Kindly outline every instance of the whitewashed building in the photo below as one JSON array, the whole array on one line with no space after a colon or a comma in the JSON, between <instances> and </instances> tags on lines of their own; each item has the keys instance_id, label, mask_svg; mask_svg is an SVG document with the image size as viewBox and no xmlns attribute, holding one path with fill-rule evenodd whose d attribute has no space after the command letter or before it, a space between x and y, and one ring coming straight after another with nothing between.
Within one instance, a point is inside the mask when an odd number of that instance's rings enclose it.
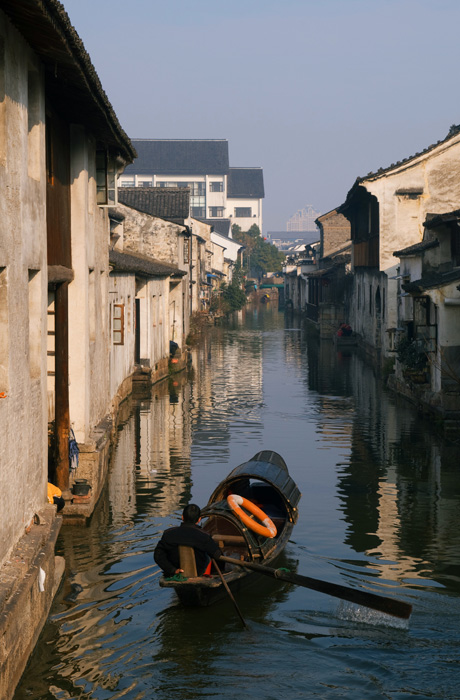
<instances>
[{"instance_id":1,"label":"whitewashed building","mask_svg":"<svg viewBox=\"0 0 460 700\"><path fill-rule=\"evenodd\" d=\"M55 506L47 504L47 481L54 478L65 492L69 484L69 430L71 422L86 454L81 459L99 464L107 456L102 435L96 441L92 432L106 414L110 404L108 373L108 205L115 202L117 173L136 155L104 92L89 57L58 0L30 0L26 3L1 0L0 7L0 314L0 470L3 479L0 494L0 633L3 651L0 658L0 697L10 698L47 615L59 577L53 550L61 519L55 517ZM95 469L94 491L100 487L100 470ZM48 426L50 422L52 452L48 453ZM28 551L25 557L14 554Z\"/></svg>"},{"instance_id":2,"label":"whitewashed building","mask_svg":"<svg viewBox=\"0 0 460 700\"><path fill-rule=\"evenodd\" d=\"M132 139L139 157L125 169L119 180L120 187L139 187L190 188L190 216L195 219L217 221L226 219L246 230L256 223L262 233L263 227L263 214L262 207L264 195L263 172L262 168L237 168L229 166L228 141L223 139L209 140L184 140Z\"/></svg>"},{"instance_id":3,"label":"whitewashed building","mask_svg":"<svg viewBox=\"0 0 460 700\"><path fill-rule=\"evenodd\" d=\"M397 339L400 308L405 302L401 292L399 276L399 259L394 252L422 242L425 220L429 214L441 214L458 209L460 201L460 127L452 127L445 138L421 152L402 161L358 179L349 192L346 201L338 210L346 216L351 225L352 255L352 268L354 275L353 303L348 321L361 336L364 347L380 361L389 356L393 356Z\"/></svg>"}]
</instances>

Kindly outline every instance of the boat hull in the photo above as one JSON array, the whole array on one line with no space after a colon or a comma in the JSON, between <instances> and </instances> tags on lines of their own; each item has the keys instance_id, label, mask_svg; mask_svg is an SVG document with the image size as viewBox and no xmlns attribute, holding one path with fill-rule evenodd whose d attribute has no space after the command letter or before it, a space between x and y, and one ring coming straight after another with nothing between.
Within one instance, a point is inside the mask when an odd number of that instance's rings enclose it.
<instances>
[{"instance_id":1,"label":"boat hull","mask_svg":"<svg viewBox=\"0 0 460 700\"><path fill-rule=\"evenodd\" d=\"M173 588L183 606L190 607L207 607L229 596L219 576L203 576L180 581L170 580L163 578L159 581L162 588ZM249 572L236 566L233 571L224 573L225 579L232 593L236 594L266 577L256 572ZM291 525L283 534L283 539L269 557L257 561L263 565L273 567L277 559L283 552L293 528Z\"/></svg>"},{"instance_id":2,"label":"boat hull","mask_svg":"<svg viewBox=\"0 0 460 700\"><path fill-rule=\"evenodd\" d=\"M250 460L236 467L215 489L202 513L205 523L203 528L218 544L224 555L231 558L255 562L262 565L272 566L285 548L298 517L297 505L301 495L281 456L274 451L261 451ZM182 604L189 606L207 606L229 595L218 573L214 568L212 575L192 577L180 580L160 578L160 587L174 589ZM240 495L258 505L278 529L274 537L267 537L256 533L250 523L244 524L229 505L227 499L230 494ZM232 593L236 593L259 579L261 575L226 563L219 567Z\"/></svg>"}]
</instances>

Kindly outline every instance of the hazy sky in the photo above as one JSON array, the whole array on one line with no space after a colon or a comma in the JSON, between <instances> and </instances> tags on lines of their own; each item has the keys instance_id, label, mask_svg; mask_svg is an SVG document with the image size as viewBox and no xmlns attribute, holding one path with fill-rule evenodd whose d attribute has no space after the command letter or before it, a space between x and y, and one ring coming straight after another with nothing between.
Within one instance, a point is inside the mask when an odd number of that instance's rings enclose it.
<instances>
[{"instance_id":1,"label":"hazy sky","mask_svg":"<svg viewBox=\"0 0 460 700\"><path fill-rule=\"evenodd\" d=\"M460 0L229 0L64 0L64 5L89 54L122 126L131 138L228 138L231 166L262 166L265 180L264 230L285 230L287 218L309 203L323 213L342 203L356 178L409 156L444 138L452 124L460 123L459 67L460 63Z\"/></svg>"}]
</instances>

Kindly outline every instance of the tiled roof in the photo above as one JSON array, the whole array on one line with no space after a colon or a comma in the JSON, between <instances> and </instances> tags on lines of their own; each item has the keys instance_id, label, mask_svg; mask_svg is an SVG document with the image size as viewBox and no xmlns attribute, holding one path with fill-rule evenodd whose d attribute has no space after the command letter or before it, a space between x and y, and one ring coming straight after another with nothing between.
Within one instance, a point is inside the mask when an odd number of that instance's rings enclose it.
<instances>
[{"instance_id":1,"label":"tiled roof","mask_svg":"<svg viewBox=\"0 0 460 700\"><path fill-rule=\"evenodd\" d=\"M351 249L351 243L344 248L343 248L338 251L330 253L328 255L321 258L322 261L328 262L330 261L335 264L348 264L351 260L351 253L346 251Z\"/></svg>"},{"instance_id":2,"label":"tiled roof","mask_svg":"<svg viewBox=\"0 0 460 700\"><path fill-rule=\"evenodd\" d=\"M437 215L428 215L426 220L424 224L425 228L431 229L447 223L452 223L457 222L460 218L460 209L451 212Z\"/></svg>"},{"instance_id":3,"label":"tiled roof","mask_svg":"<svg viewBox=\"0 0 460 700\"><path fill-rule=\"evenodd\" d=\"M123 222L125 218L124 214L114 207L109 207L108 211L110 220L113 220L119 222Z\"/></svg>"},{"instance_id":4,"label":"tiled roof","mask_svg":"<svg viewBox=\"0 0 460 700\"><path fill-rule=\"evenodd\" d=\"M393 163L389 166L383 168L379 168L376 172L370 172L365 176L357 178L356 182L358 183L368 179L377 177L405 164L427 153L456 136L460 133L460 125L452 125L447 135L444 139L440 140L421 151L400 161Z\"/></svg>"},{"instance_id":5,"label":"tiled roof","mask_svg":"<svg viewBox=\"0 0 460 700\"><path fill-rule=\"evenodd\" d=\"M161 262L147 256L131 251L125 251L109 250L109 264L117 271L135 273L141 275L152 277L184 276L187 272L181 271L178 267Z\"/></svg>"},{"instance_id":6,"label":"tiled roof","mask_svg":"<svg viewBox=\"0 0 460 700\"><path fill-rule=\"evenodd\" d=\"M226 175L229 169L228 146L228 140L171 140L149 139L131 139L139 155L134 162L125 169L124 174L190 175Z\"/></svg>"},{"instance_id":7,"label":"tiled roof","mask_svg":"<svg viewBox=\"0 0 460 700\"><path fill-rule=\"evenodd\" d=\"M230 198L264 198L264 191L263 172L262 168L230 168L228 176L228 181L227 196Z\"/></svg>"},{"instance_id":8,"label":"tiled roof","mask_svg":"<svg viewBox=\"0 0 460 700\"><path fill-rule=\"evenodd\" d=\"M131 162L136 154L131 142L121 126L102 86L83 43L72 25L63 5L57 0L1 0L1 8L41 60L45 68L47 93L51 100L58 101L61 112L68 119L85 125L99 138L116 149L125 161Z\"/></svg>"},{"instance_id":9,"label":"tiled roof","mask_svg":"<svg viewBox=\"0 0 460 700\"><path fill-rule=\"evenodd\" d=\"M446 272L433 272L416 281L406 283L401 285L404 291L417 294L427 290L451 284L460 279L460 269L457 268Z\"/></svg>"},{"instance_id":10,"label":"tiled roof","mask_svg":"<svg viewBox=\"0 0 460 700\"><path fill-rule=\"evenodd\" d=\"M215 232L226 237L230 238L229 233L230 235L231 229L231 219L226 219L221 218L217 219L201 219L199 220L213 227Z\"/></svg>"},{"instance_id":11,"label":"tiled roof","mask_svg":"<svg viewBox=\"0 0 460 700\"><path fill-rule=\"evenodd\" d=\"M190 190L186 188L135 187L131 188L122 187L118 189L118 200L120 203L155 217L167 219L182 220L188 218L190 206Z\"/></svg>"},{"instance_id":12,"label":"tiled roof","mask_svg":"<svg viewBox=\"0 0 460 700\"><path fill-rule=\"evenodd\" d=\"M403 257L417 254L429 249L439 246L439 242L436 238L432 240L422 241L422 242L412 245L400 250L393 253L394 257Z\"/></svg>"}]
</instances>

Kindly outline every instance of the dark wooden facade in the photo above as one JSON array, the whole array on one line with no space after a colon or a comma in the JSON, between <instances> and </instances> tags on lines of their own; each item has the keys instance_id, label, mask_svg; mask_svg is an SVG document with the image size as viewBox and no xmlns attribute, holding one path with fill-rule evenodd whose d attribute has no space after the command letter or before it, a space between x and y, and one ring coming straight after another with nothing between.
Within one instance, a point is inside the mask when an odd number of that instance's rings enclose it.
<instances>
[{"instance_id":1,"label":"dark wooden facade","mask_svg":"<svg viewBox=\"0 0 460 700\"><path fill-rule=\"evenodd\" d=\"M71 256L70 178L70 143L69 124L59 117L51 107L47 104L46 125L46 166L47 188L47 252L50 290L54 293L55 309L55 330L54 339L55 409L54 436L55 454L49 456L55 467L54 477L60 489L65 490L69 488L69 441L70 419L69 405L68 296L69 273L72 265Z\"/></svg>"}]
</instances>

